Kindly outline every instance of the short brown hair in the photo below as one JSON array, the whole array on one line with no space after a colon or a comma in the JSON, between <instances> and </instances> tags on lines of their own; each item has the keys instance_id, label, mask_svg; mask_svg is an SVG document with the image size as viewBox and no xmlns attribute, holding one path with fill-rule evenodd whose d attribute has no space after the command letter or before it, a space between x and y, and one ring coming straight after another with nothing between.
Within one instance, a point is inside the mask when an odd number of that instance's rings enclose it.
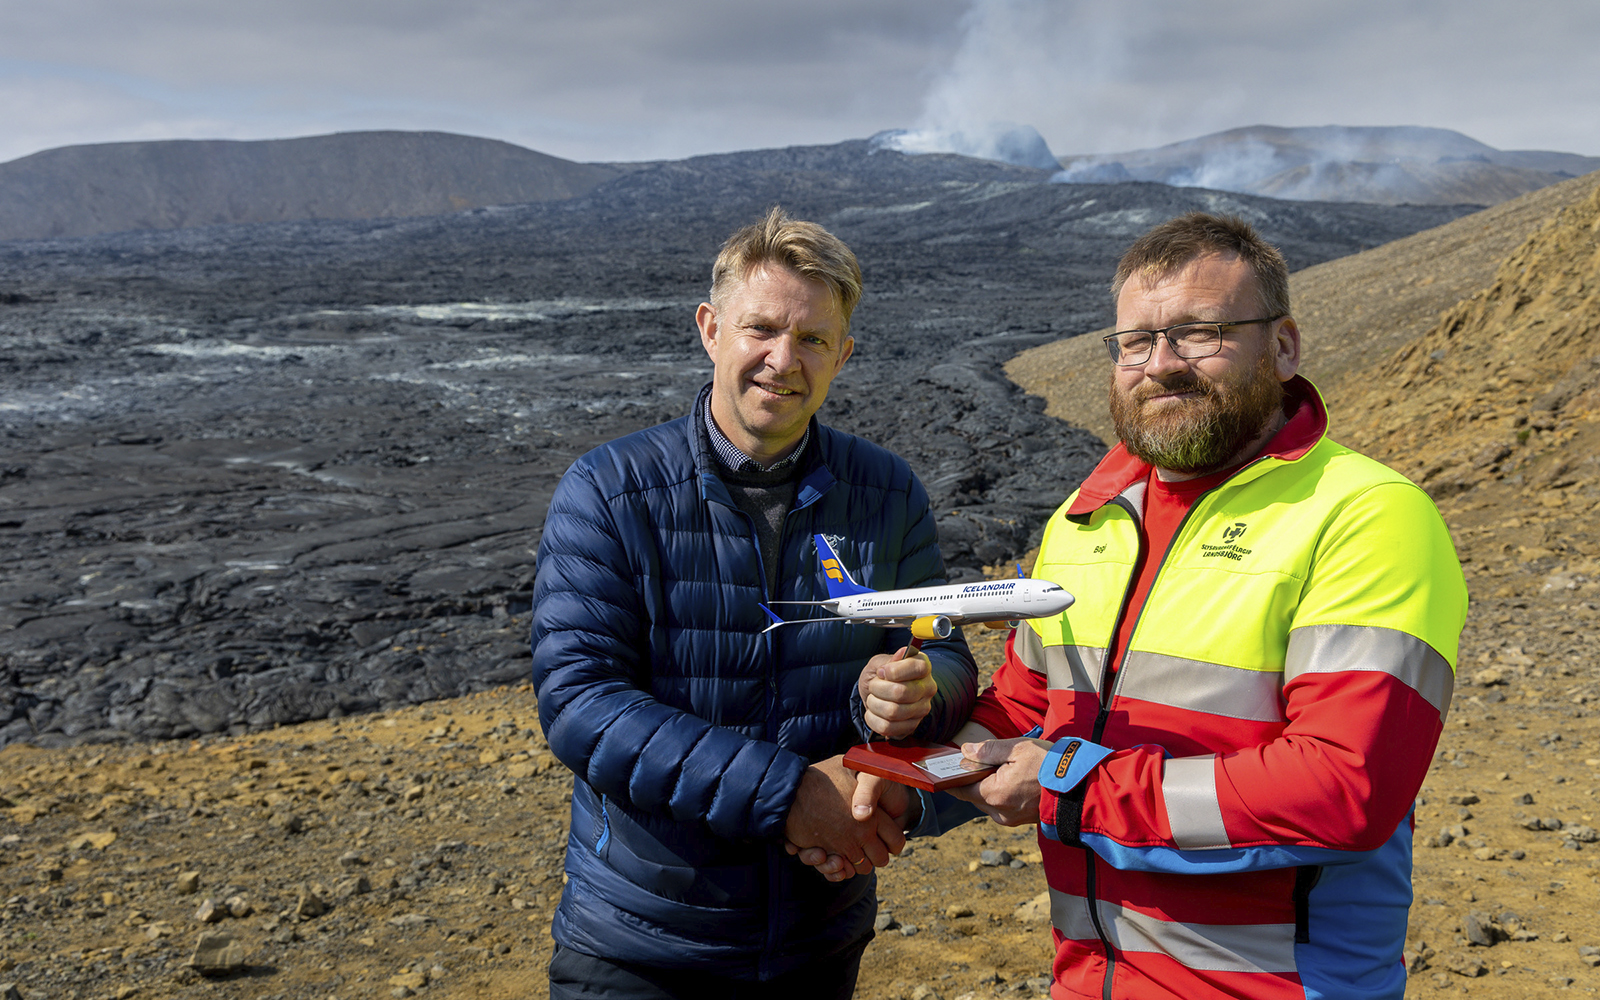
<instances>
[{"instance_id":1,"label":"short brown hair","mask_svg":"<svg viewBox=\"0 0 1600 1000\"><path fill-rule=\"evenodd\" d=\"M753 271L765 265L781 265L807 279L820 281L830 289L839 305L848 332L851 314L862 296L862 277L856 257L846 244L817 224L793 219L780 207L774 206L763 220L736 231L723 245L714 263L710 296L712 304L719 307L730 282L742 281Z\"/></svg>"},{"instance_id":2,"label":"short brown hair","mask_svg":"<svg viewBox=\"0 0 1600 1000\"><path fill-rule=\"evenodd\" d=\"M1121 259L1111 286L1114 303L1127 281L1137 274L1147 280L1168 277L1196 259L1213 254L1233 253L1243 260L1254 273L1262 306L1268 316L1290 315L1288 271L1283 255L1277 248L1263 239L1250 224L1235 216L1218 216L1200 212L1190 212L1163 223L1144 234L1127 249Z\"/></svg>"}]
</instances>

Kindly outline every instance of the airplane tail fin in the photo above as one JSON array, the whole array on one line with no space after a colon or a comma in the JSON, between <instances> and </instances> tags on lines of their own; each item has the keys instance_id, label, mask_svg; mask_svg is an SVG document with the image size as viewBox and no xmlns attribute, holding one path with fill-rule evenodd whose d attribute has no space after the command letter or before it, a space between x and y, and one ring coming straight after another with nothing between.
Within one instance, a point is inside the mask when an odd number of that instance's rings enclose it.
<instances>
[{"instance_id":1,"label":"airplane tail fin","mask_svg":"<svg viewBox=\"0 0 1600 1000\"><path fill-rule=\"evenodd\" d=\"M872 589L860 585L853 579L824 535L819 533L813 536L825 575L829 599L839 599L859 594L872 593Z\"/></svg>"}]
</instances>

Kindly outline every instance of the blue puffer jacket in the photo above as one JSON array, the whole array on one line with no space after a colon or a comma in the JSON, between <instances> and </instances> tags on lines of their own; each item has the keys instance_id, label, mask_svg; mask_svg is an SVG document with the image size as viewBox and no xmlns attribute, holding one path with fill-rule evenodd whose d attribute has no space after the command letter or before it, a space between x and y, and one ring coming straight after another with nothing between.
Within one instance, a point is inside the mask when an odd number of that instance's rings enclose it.
<instances>
[{"instance_id":1,"label":"blue puffer jacket","mask_svg":"<svg viewBox=\"0 0 1600 1000\"><path fill-rule=\"evenodd\" d=\"M782 538L779 594L767 594L754 527L717 477L700 420L686 417L621 438L582 457L563 477L550 506L538 554L532 634L533 672L543 727L553 752L575 772L566 886L551 929L556 941L581 952L655 967L690 968L750 980L771 979L869 936L876 902L871 877L831 884L786 854L781 842L787 814L807 763L835 756L866 736L856 683L866 658L905 645L909 633L834 622L796 625L766 633L760 601L827 598L812 533L840 537L839 553L866 586L883 589L940 583L944 571L925 491L902 459L866 441L816 424ZM948 739L971 711L976 671L963 640L925 645L941 691L918 736Z\"/></svg>"}]
</instances>

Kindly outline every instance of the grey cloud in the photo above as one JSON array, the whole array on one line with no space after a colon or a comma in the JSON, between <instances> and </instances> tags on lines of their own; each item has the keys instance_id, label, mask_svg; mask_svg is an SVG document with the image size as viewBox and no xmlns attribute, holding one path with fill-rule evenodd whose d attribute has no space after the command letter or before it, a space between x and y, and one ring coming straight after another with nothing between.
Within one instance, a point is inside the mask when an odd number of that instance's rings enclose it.
<instances>
[{"instance_id":1,"label":"grey cloud","mask_svg":"<svg viewBox=\"0 0 1600 1000\"><path fill-rule=\"evenodd\" d=\"M489 135L578 159L640 159L758 146L834 141L897 126L977 130L995 120L1033 124L1057 153L1108 152L1163 143L1244 124L1421 124L1457 129L1501 148L1545 147L1600 155L1600 74L1588 72L1600 26L1600 5L1590 0L1550 0L1513 11L1499 0L1308 0L1290 5L1234 0L1181 4L1163 0L818 0L809 4L752 4L745 0L458 0L287 0L274 4L220 4L212 0L57 0L0 6L0 106L9 127L0 138L0 160L56 144L159 136L263 137L362 128L438 128Z\"/></svg>"},{"instance_id":2,"label":"grey cloud","mask_svg":"<svg viewBox=\"0 0 1600 1000\"><path fill-rule=\"evenodd\" d=\"M603 0L581 3L464 2L318 3L294 0L272 5L224 5L193 0L141 5L137 10L100 0L65 0L46 9L9 4L0 17L0 57L56 67L44 73L65 104L87 84L101 88L106 104L127 104L156 93L167 109L157 120L194 120L198 109L231 102L239 124L227 135L261 135L286 127L445 127L452 122L491 128L493 133L554 152L588 158L675 155L755 143L823 141L903 123L913 115L927 82L949 50L965 0L827 0L809 5L752 5L721 0L651 4ZM0 63L0 95L19 76ZM106 74L118 75L135 86L120 86Z\"/></svg>"}]
</instances>

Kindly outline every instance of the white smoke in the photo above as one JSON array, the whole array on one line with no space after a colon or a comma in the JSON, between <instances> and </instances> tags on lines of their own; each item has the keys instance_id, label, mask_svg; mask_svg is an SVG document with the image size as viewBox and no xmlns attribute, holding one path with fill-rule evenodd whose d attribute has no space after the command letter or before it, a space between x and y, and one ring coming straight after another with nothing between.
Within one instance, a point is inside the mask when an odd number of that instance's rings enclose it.
<instances>
[{"instance_id":1,"label":"white smoke","mask_svg":"<svg viewBox=\"0 0 1600 1000\"><path fill-rule=\"evenodd\" d=\"M952 153L1052 171L1057 170L1060 164L1041 135L1032 126L1003 122L986 122L955 129L923 128L882 132L871 139L875 147L892 149L911 154L934 153Z\"/></svg>"},{"instance_id":2,"label":"white smoke","mask_svg":"<svg viewBox=\"0 0 1600 1000\"><path fill-rule=\"evenodd\" d=\"M1121 61L1113 8L1106 0L973 0L961 23L961 41L949 64L930 86L915 128L877 136L879 144L911 153L951 152L1051 170L1060 166L1038 126L1057 136L1076 93L1107 75Z\"/></svg>"}]
</instances>

